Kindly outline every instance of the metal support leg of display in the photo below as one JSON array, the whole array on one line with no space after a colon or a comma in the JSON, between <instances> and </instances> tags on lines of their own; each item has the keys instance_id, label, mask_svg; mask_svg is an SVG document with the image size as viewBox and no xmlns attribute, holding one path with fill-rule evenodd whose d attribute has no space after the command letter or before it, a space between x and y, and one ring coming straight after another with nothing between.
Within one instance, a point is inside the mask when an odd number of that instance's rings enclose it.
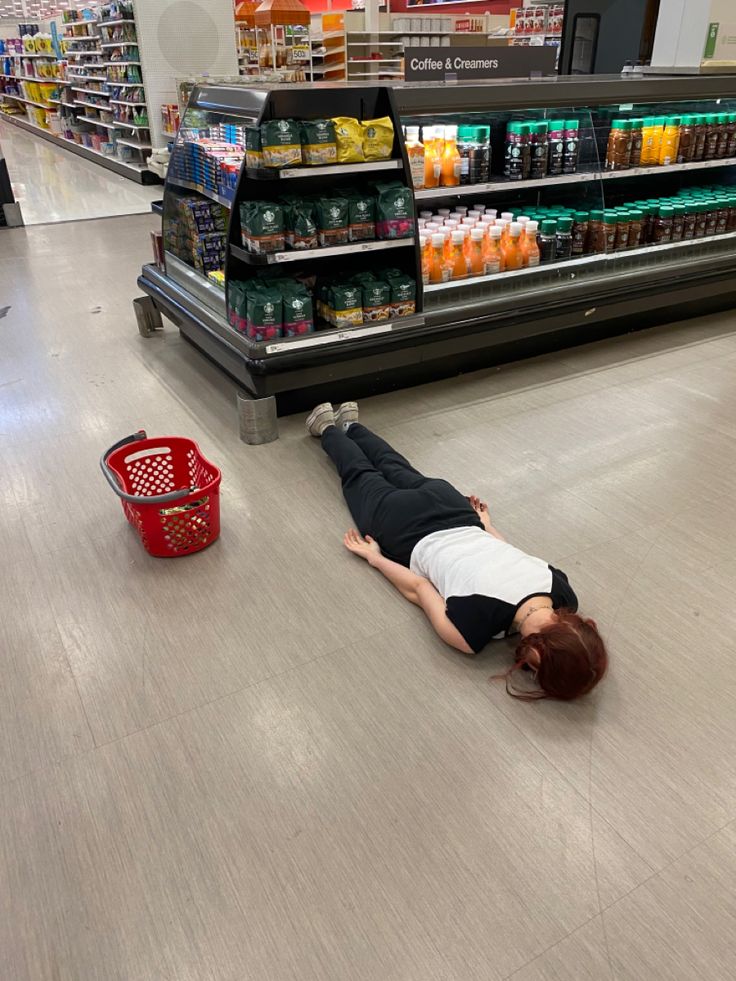
<instances>
[{"instance_id":1,"label":"metal support leg of display","mask_svg":"<svg viewBox=\"0 0 736 981\"><path fill-rule=\"evenodd\" d=\"M272 396L261 398L255 398L243 392L237 392L237 406L240 437L243 442L252 445L257 445L275 441L279 437L276 399Z\"/></svg>"},{"instance_id":2,"label":"metal support leg of display","mask_svg":"<svg viewBox=\"0 0 736 981\"><path fill-rule=\"evenodd\" d=\"M150 296L142 296L133 300L133 304L138 326L139 333L144 337L151 337L156 330L162 330L164 326L161 315L153 300Z\"/></svg>"}]
</instances>

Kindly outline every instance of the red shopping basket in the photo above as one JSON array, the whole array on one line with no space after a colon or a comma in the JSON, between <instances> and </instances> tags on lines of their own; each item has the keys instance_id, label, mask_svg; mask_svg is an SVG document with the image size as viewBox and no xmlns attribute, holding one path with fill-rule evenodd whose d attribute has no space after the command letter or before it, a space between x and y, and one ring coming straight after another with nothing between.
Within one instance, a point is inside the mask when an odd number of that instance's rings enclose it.
<instances>
[{"instance_id":1,"label":"red shopping basket","mask_svg":"<svg viewBox=\"0 0 736 981\"><path fill-rule=\"evenodd\" d=\"M150 440L144 430L119 441L103 454L100 463L104 475L121 501L126 518L137 530L144 546L151 555L159 557L175 557L199 551L218 539L220 528L219 490L221 479L221 471L206 459L195 442L185 437L158 437Z\"/></svg>"}]
</instances>

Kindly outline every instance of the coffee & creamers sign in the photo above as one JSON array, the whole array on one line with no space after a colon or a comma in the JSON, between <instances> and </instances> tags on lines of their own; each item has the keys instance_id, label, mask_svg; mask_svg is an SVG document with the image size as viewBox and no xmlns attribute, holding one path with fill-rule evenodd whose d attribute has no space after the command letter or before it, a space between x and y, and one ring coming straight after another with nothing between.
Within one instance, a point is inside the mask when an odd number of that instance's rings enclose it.
<instances>
[{"instance_id":1,"label":"coffee & creamers sign","mask_svg":"<svg viewBox=\"0 0 736 981\"><path fill-rule=\"evenodd\" d=\"M454 78L461 80L477 80L510 77L528 77L533 74L554 74L557 48L545 46L529 46L499 47L477 47L430 49L423 47L406 47L405 52L405 81L443 81Z\"/></svg>"}]
</instances>

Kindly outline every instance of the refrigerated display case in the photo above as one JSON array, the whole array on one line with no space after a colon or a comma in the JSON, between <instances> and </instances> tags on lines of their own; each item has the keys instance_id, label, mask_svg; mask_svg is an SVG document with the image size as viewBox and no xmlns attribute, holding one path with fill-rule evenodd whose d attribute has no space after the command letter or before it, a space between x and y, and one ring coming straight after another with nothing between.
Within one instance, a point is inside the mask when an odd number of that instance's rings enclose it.
<instances>
[{"instance_id":1,"label":"refrigerated display case","mask_svg":"<svg viewBox=\"0 0 736 981\"><path fill-rule=\"evenodd\" d=\"M193 92L173 154L164 198L165 271L146 265L139 279L151 315L139 322L147 333L161 312L256 399L303 391L338 398L342 383L366 390L470 369L506 359L511 353L539 351L729 306L736 302L736 77L608 77L596 76L476 84L438 85L199 86ZM283 197L316 199L389 179L406 188L413 184L403 127L419 127L420 134L437 125L464 127L487 138L491 166L481 183L413 189L416 213L463 207L557 220L563 230L566 218L583 213L599 232L571 257L565 250L538 266L423 283L419 236L413 226L408 237L253 255L243 249L240 204ZM317 307L321 280L339 270L354 281L380 274L386 264L417 280L414 314L337 327L315 319L316 331L296 336L249 337L232 315L234 285L267 275L291 276L312 291ZM363 120L389 116L395 133L390 160L271 170L246 165L246 130L270 120L351 117ZM723 138L721 157L627 164L609 150L609 133L636 120L678 119L690 135L700 119L705 130L712 114ZM552 134L555 121L573 122L577 144L562 164L520 175L506 164L510 123ZM223 276L209 276L181 228L181 210L189 200L221 208ZM672 233L670 207L704 214L697 231ZM649 240L641 241L641 223L649 228Z\"/></svg>"}]
</instances>

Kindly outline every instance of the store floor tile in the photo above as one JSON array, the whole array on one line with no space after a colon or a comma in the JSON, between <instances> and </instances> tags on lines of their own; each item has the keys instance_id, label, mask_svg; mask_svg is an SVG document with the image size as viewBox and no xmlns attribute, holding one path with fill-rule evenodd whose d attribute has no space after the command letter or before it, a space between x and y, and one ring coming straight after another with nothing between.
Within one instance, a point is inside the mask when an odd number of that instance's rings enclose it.
<instances>
[{"instance_id":1,"label":"store floor tile","mask_svg":"<svg viewBox=\"0 0 736 981\"><path fill-rule=\"evenodd\" d=\"M736 317L727 312L364 401L363 420L385 434L419 466L488 498L496 522L514 541L563 567L610 644L611 675L580 703L518 703L490 678L509 664L511 648L503 641L470 659L443 648L418 610L340 546L348 519L330 463L296 417L282 418L279 442L248 448L238 438L233 386L170 327L148 341L138 335L131 306L155 218L142 216L0 232L0 332L0 547L4 561L0 634L0 945L4 976L17 981L162 979L312 981L731 981L736 914L736 689L733 483L736 478ZM103 448L139 428L192 436L223 470L221 540L200 555L169 563L146 556L96 466Z\"/></svg>"}]
</instances>

